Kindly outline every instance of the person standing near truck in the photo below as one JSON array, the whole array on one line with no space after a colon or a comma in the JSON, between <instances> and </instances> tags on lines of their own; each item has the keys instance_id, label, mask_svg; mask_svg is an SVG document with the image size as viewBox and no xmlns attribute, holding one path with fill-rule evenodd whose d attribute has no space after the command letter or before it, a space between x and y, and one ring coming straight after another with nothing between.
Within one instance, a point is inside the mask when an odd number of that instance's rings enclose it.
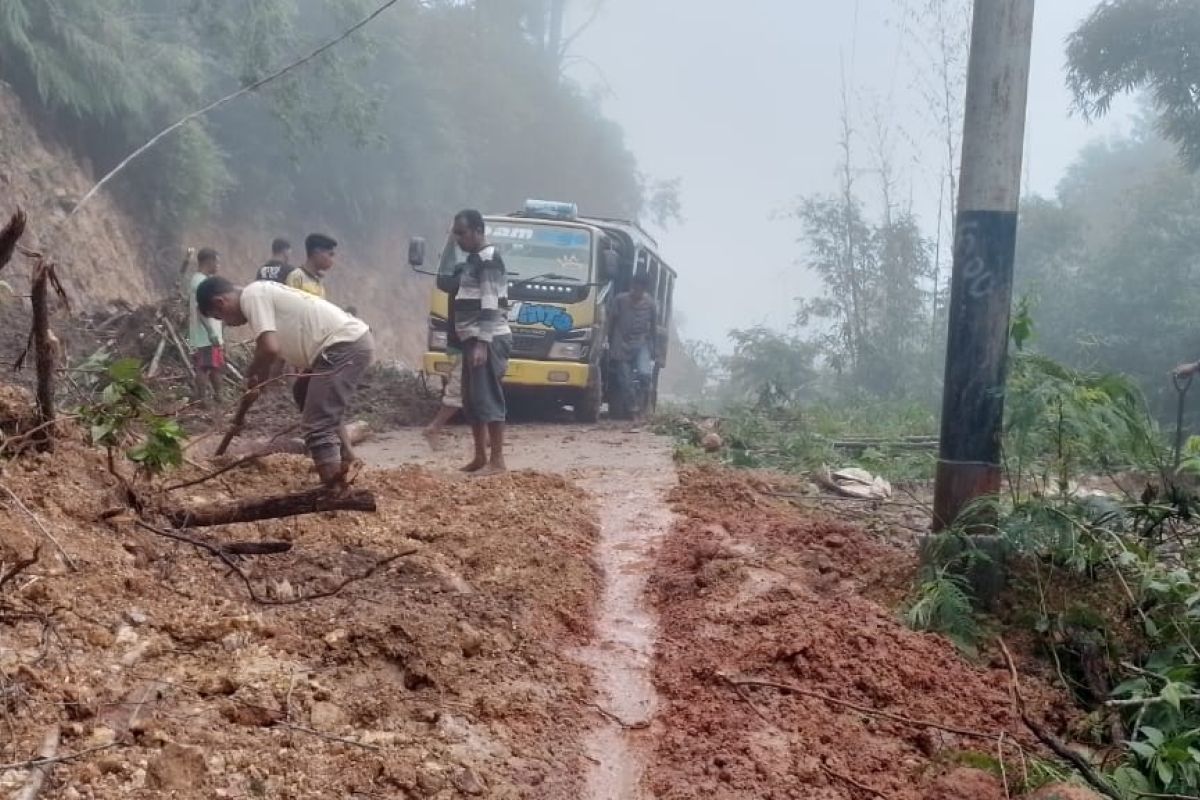
<instances>
[{"instance_id":1,"label":"person standing near truck","mask_svg":"<svg viewBox=\"0 0 1200 800\"><path fill-rule=\"evenodd\" d=\"M485 222L480 211L470 209L458 212L453 221L452 234L459 249L466 254L452 306L454 330L462 349L463 411L473 430L474 458L463 470L470 473L491 474L506 471L504 443L507 408L503 383L512 347L512 338L507 319L507 271L498 250L487 243Z\"/></svg>"},{"instance_id":2,"label":"person standing near truck","mask_svg":"<svg viewBox=\"0 0 1200 800\"><path fill-rule=\"evenodd\" d=\"M645 392L637 392L638 385L644 388L652 385L655 369L661 360L658 351L659 334L657 305L648 292L649 282L644 272L633 276L630 291L619 295L615 298L609 322L609 360L614 365L620 409L613 415L623 418L640 417L646 409Z\"/></svg>"}]
</instances>

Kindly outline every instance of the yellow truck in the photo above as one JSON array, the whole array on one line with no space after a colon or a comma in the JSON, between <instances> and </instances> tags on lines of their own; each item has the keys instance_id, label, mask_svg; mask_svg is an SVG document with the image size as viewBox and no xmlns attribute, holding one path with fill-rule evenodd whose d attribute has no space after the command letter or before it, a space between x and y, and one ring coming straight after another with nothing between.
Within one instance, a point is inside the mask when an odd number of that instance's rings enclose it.
<instances>
[{"instance_id":1,"label":"yellow truck","mask_svg":"<svg viewBox=\"0 0 1200 800\"><path fill-rule=\"evenodd\" d=\"M616 295L627 290L634 274L645 274L658 308L659 351L665 364L676 273L660 258L655 240L634 222L579 216L575 204L530 200L520 213L485 216L488 242L499 249L508 270L509 321L513 334L513 349L505 383L513 399L570 408L579 422L596 422L613 389L607 362L608 312ZM449 237L438 261L439 286L433 289L429 313L428 346L422 367L428 376L447 375L452 363L446 353L448 298L443 282L466 257ZM424 242L416 238L410 245L409 262L419 270L424 264ZM652 408L657 396L657 372L645 395Z\"/></svg>"}]
</instances>

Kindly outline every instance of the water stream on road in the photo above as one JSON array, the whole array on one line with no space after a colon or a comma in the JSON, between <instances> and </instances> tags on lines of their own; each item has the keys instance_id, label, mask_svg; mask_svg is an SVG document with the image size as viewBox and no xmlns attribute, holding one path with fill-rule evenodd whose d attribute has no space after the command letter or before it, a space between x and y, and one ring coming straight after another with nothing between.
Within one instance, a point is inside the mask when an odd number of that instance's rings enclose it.
<instances>
[{"instance_id":1,"label":"water stream on road","mask_svg":"<svg viewBox=\"0 0 1200 800\"><path fill-rule=\"evenodd\" d=\"M652 680L654 649L657 636L657 621L645 602L645 585L653 568L656 549L672 522L665 496L674 483L674 469L668 458L662 463L652 457L628 459L626 465L580 481L581 485L596 496L600 510L601 533L597 559L603 570L604 588L596 624L596 641L579 655L593 670L601 706L616 719L595 729L588 739L589 754L596 764L588 781L589 800L644 800L641 784L645 753L652 731L649 727L657 708L657 697Z\"/></svg>"}]
</instances>

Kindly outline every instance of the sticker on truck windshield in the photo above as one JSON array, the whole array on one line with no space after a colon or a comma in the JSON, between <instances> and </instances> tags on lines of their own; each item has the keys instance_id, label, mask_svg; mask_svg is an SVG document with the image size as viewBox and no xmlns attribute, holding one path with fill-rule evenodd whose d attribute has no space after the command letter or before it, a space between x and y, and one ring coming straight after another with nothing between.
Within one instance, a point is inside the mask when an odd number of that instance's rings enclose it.
<instances>
[{"instance_id":1,"label":"sticker on truck windshield","mask_svg":"<svg viewBox=\"0 0 1200 800\"><path fill-rule=\"evenodd\" d=\"M486 231L486 236L501 239L532 240L534 236L534 232L533 228L512 226L489 226Z\"/></svg>"}]
</instances>

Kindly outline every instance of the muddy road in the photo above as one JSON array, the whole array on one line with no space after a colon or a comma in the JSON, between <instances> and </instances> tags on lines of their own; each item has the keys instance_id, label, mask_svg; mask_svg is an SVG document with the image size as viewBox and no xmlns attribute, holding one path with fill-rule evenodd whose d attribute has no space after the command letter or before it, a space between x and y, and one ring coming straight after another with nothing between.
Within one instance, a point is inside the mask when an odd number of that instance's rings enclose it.
<instances>
[{"instance_id":1,"label":"muddy road","mask_svg":"<svg viewBox=\"0 0 1200 800\"><path fill-rule=\"evenodd\" d=\"M586 735L587 757L591 764L582 797L592 800L637 800L650 797L642 789L652 725L658 702L653 683L654 651L657 641L657 618L647 602L646 587L660 544L673 524L667 500L676 483L669 440L614 427L602 428L556 425L529 425L510 428L510 469L560 473L586 491L592 499L599 522L599 536L594 560L603 583L590 643L568 653L590 670L600 720ZM361 456L371 464L385 467L416 462L433 468L454 469L469 458L470 438L462 428L448 429L435 454L423 437L410 430L380 436L361 448ZM466 479L463 490L470 491L472 480Z\"/></svg>"},{"instance_id":2,"label":"muddy road","mask_svg":"<svg viewBox=\"0 0 1200 800\"><path fill-rule=\"evenodd\" d=\"M54 457L12 461L3 483L25 506L0 503L0 564L15 564L44 543L30 515L56 536L76 569L45 556L0 591L0 765L0 798L15 796L33 775L27 764L51 731L60 733L60 755L42 795L73 800L255 798L398 798L402 800L764 800L999 800L1020 793L995 773L975 768L1003 746L1036 749L1012 712L1006 669L992 657L966 662L945 639L905 629L894 608L914 575L910 532L844 522L836 501L808 495L803 510L787 500L787 477L674 465L670 440L607 426L517 425L510 431L511 474L477 479L456 472L470 450L467 432L454 427L436 454L413 428L380 435L360 449L370 465L357 482L379 498L377 514L322 514L214 529L205 541L277 541L292 545L284 554L243 559L239 577L203 550L151 532L127 517L96 521L113 501L100 454L79 441L62 442ZM301 456L275 455L179 493L178 502L200 504L267 495L311 485L310 464ZM1070 707L1032 670L1022 678L1026 700L1049 729L1069 737Z\"/></svg>"}]
</instances>

